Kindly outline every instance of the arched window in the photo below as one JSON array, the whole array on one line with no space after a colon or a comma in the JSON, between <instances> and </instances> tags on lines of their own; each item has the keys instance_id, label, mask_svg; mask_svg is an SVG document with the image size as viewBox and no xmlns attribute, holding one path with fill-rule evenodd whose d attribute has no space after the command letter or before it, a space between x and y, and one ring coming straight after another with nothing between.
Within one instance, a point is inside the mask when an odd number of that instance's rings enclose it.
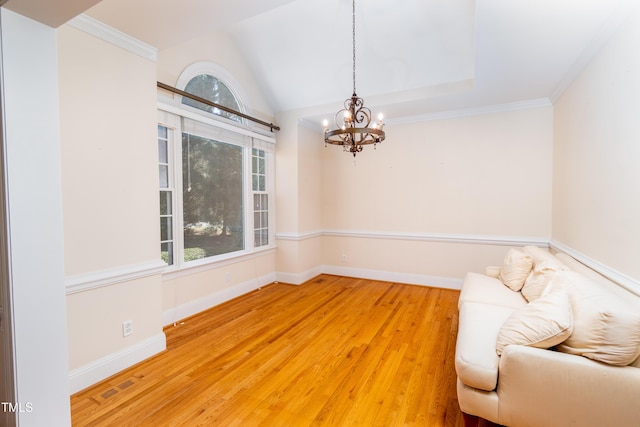
<instances>
[{"instance_id":1,"label":"arched window","mask_svg":"<svg viewBox=\"0 0 640 427\"><path fill-rule=\"evenodd\" d=\"M240 103L236 97L226 84L214 76L209 74L199 74L191 79L186 85L184 91L232 109L236 111L241 111ZM184 96L181 103L227 118L241 123L242 119L238 116L228 112L185 97Z\"/></svg>"},{"instance_id":2,"label":"arched window","mask_svg":"<svg viewBox=\"0 0 640 427\"><path fill-rule=\"evenodd\" d=\"M158 138L160 199L160 256L172 269L179 270L221 261L253 252L272 249L275 244L273 214L274 140L271 135L262 135L248 129L241 117L183 96L176 96L167 103L159 102ZM241 113L251 111L247 98L238 82L225 69L210 62L197 62L186 68L176 82L176 87L199 97ZM238 123L228 123L194 112L194 108Z\"/></svg>"}]
</instances>

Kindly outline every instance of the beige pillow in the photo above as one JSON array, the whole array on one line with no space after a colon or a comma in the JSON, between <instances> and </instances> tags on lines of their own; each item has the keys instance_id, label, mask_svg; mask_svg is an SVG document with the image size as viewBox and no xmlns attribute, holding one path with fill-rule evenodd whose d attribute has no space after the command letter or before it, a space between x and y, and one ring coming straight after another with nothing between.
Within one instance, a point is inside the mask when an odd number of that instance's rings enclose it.
<instances>
[{"instance_id":1,"label":"beige pillow","mask_svg":"<svg viewBox=\"0 0 640 427\"><path fill-rule=\"evenodd\" d=\"M498 278L507 286L514 291L520 291L533 266L533 260L531 256L517 249L512 248L507 253L502 264Z\"/></svg>"},{"instance_id":2,"label":"beige pillow","mask_svg":"<svg viewBox=\"0 0 640 427\"><path fill-rule=\"evenodd\" d=\"M548 293L531 303L514 312L505 322L499 332L496 347L496 352L500 356L507 345L514 344L525 345L540 348L549 348L559 344L569 337L573 329L573 321L568 293L561 288Z\"/></svg>"},{"instance_id":3,"label":"beige pillow","mask_svg":"<svg viewBox=\"0 0 640 427\"><path fill-rule=\"evenodd\" d=\"M548 249L535 246L526 246L521 249L533 258L534 264L535 265L544 261L553 261L557 259L555 257Z\"/></svg>"},{"instance_id":4,"label":"beige pillow","mask_svg":"<svg viewBox=\"0 0 640 427\"><path fill-rule=\"evenodd\" d=\"M582 355L588 358L613 365L624 366L629 365L640 356L640 313L634 305L625 299L607 290L597 283L573 271L566 271L555 274L548 286L553 290L558 288L567 290L570 297L574 319L574 330L567 340L558 346L558 350L572 354Z\"/></svg>"},{"instance_id":5,"label":"beige pillow","mask_svg":"<svg viewBox=\"0 0 640 427\"><path fill-rule=\"evenodd\" d=\"M521 292L528 302L533 302L541 296L553 275L559 271L565 271L570 268L559 262L551 260L545 260L535 264L535 266L526 279Z\"/></svg>"}]
</instances>

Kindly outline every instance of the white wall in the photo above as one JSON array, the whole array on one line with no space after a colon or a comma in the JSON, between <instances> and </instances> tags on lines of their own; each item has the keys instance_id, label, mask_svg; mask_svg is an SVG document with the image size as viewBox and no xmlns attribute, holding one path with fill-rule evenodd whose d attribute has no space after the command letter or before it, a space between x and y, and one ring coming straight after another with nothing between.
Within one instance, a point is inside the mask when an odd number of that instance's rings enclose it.
<instances>
[{"instance_id":1,"label":"white wall","mask_svg":"<svg viewBox=\"0 0 640 427\"><path fill-rule=\"evenodd\" d=\"M622 27L609 41L557 102L554 109L554 139L553 240L636 281L640 280L640 172L640 121L638 117L640 110L640 9L636 7Z\"/></svg>"},{"instance_id":2,"label":"white wall","mask_svg":"<svg viewBox=\"0 0 640 427\"><path fill-rule=\"evenodd\" d=\"M5 93L4 103L10 240L10 261L13 295L13 318L15 349L17 400L25 410L30 402L32 410L17 413L19 426L70 425L66 320L61 193L60 148L56 59L56 34L54 30L2 8L1 13L3 86Z\"/></svg>"}]
</instances>

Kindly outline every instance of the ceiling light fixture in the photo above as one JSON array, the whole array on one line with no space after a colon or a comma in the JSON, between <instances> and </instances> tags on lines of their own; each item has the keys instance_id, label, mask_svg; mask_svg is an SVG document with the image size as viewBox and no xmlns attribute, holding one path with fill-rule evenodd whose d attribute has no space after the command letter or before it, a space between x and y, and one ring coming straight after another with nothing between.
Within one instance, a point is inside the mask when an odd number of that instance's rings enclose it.
<instances>
[{"instance_id":1,"label":"ceiling light fixture","mask_svg":"<svg viewBox=\"0 0 640 427\"><path fill-rule=\"evenodd\" d=\"M364 100L356 95L356 52L355 43L356 39L355 26L355 0L353 0L353 13L352 26L353 48L353 95L345 101L344 106L345 108L337 112L335 116L335 122L337 129L333 130L328 130L328 122L325 118L323 122L323 129L325 144L339 145L343 146L343 151L352 153L355 158L357 153L362 151L364 145L373 144L381 143L385 138L383 118L382 114L378 114L378 121L370 127L371 121L371 110L364 106Z\"/></svg>"}]
</instances>

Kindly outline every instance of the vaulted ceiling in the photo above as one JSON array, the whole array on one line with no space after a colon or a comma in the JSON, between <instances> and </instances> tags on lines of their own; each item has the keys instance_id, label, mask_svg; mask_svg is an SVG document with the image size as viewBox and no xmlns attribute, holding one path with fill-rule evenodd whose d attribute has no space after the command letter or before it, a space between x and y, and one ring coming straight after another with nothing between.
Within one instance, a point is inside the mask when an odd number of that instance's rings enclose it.
<instances>
[{"instance_id":1,"label":"vaulted ceiling","mask_svg":"<svg viewBox=\"0 0 640 427\"><path fill-rule=\"evenodd\" d=\"M569 82L635 4L633 0L356 0L357 92L372 109L385 111L386 117L400 117L542 99L553 99ZM161 50L213 31L227 31L234 39L275 111L312 107L329 111L337 109L352 92L351 0L103 0L84 13ZM91 5L96 0L73 0Z\"/></svg>"}]
</instances>

